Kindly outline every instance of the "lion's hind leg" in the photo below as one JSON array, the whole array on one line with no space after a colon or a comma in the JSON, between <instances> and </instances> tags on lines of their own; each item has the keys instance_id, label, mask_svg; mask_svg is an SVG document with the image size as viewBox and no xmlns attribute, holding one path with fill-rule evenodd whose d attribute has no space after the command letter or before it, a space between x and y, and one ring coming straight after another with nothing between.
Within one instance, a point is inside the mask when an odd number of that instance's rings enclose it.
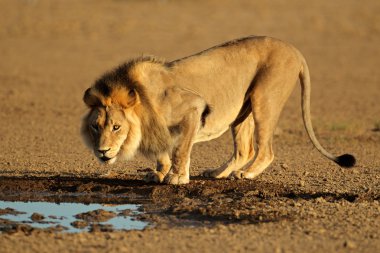
<instances>
[{"instance_id":1,"label":"lion's hind leg","mask_svg":"<svg viewBox=\"0 0 380 253\"><path fill-rule=\"evenodd\" d=\"M282 74L278 72L281 68L266 69L266 74L258 77L253 90L250 96L253 116L255 125L255 136L257 147L255 160L243 169L231 172L230 178L246 178L250 179L254 178L260 174L271 164L274 159L274 155L272 147L272 141L274 132L281 112L283 107L295 85L298 77L298 70L294 67L294 73L291 72L292 69L289 65L289 69L283 70L288 72L290 74L285 78L281 78Z\"/></svg>"},{"instance_id":2,"label":"lion's hind leg","mask_svg":"<svg viewBox=\"0 0 380 253\"><path fill-rule=\"evenodd\" d=\"M232 172L240 169L244 166L251 160L252 160L255 154L254 145L253 132L254 134L254 123L253 119L252 114L249 114L247 118L242 122L236 126L232 127L232 132L234 143L234 153L230 159L224 164L220 168L207 170L202 174L206 177L219 178L225 178L229 176Z\"/></svg>"},{"instance_id":3,"label":"lion's hind leg","mask_svg":"<svg viewBox=\"0 0 380 253\"><path fill-rule=\"evenodd\" d=\"M256 157L254 161L243 168L238 170L232 171L229 177L239 179L246 178L251 179L255 177L260 174L270 165L274 158L272 147L272 138L275 125L272 118L267 116L274 114L261 112L255 112L255 134L257 146L257 153Z\"/></svg>"}]
</instances>

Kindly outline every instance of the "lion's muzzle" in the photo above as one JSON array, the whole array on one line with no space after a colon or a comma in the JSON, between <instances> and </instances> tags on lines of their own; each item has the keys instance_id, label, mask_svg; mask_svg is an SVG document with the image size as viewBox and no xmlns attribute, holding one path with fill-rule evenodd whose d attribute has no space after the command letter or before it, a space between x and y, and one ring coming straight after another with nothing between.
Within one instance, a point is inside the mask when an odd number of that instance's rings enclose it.
<instances>
[{"instance_id":1,"label":"lion's muzzle","mask_svg":"<svg viewBox=\"0 0 380 253\"><path fill-rule=\"evenodd\" d=\"M95 151L97 152L95 152L100 161L105 163L110 164L114 163L116 160L116 156L115 152L112 152L111 148L100 148Z\"/></svg>"}]
</instances>

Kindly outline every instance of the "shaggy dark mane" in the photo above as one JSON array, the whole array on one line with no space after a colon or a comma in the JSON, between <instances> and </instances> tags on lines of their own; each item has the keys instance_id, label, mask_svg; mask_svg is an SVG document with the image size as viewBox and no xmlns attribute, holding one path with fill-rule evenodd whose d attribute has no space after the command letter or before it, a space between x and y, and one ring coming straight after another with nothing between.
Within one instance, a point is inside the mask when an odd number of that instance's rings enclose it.
<instances>
[{"instance_id":1,"label":"shaggy dark mane","mask_svg":"<svg viewBox=\"0 0 380 253\"><path fill-rule=\"evenodd\" d=\"M139 83L131 77L130 73L133 68L139 64L147 62L161 65L167 67L166 62L151 56L135 58L119 66L113 70L104 74L103 76L96 81L93 87L101 93L105 97L109 97L114 89L119 88L124 88L130 91L133 90L138 94L141 102L140 109L137 110L141 121L141 126L142 138L139 149L144 155L151 156L156 156L164 152L170 151L171 147L171 138L169 130L164 123L164 122L153 107L151 102L143 85Z\"/></svg>"},{"instance_id":2,"label":"shaggy dark mane","mask_svg":"<svg viewBox=\"0 0 380 253\"><path fill-rule=\"evenodd\" d=\"M106 73L97 80L94 85L95 89L99 91L104 97L110 96L112 90L117 87L124 87L129 90L133 90L137 91L142 99L146 99L146 92L144 91L144 87L135 80L132 79L130 75L130 71L136 66L141 63L147 62L156 64L160 64L166 67L167 63L164 61L153 56L143 56L131 60L119 66L113 70Z\"/></svg>"}]
</instances>

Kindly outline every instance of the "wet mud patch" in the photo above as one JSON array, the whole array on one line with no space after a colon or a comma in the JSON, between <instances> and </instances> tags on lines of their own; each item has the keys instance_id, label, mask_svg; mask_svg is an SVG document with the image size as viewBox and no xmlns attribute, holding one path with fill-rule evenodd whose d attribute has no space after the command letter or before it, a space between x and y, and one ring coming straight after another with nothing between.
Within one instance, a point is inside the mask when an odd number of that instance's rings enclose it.
<instances>
[{"instance_id":1,"label":"wet mud patch","mask_svg":"<svg viewBox=\"0 0 380 253\"><path fill-rule=\"evenodd\" d=\"M206 180L202 178L192 178L191 184L176 186L168 185L148 184L136 178L126 179L86 178L55 177L49 178L22 178L0 177L0 200L7 201L32 201L40 203L48 202L64 204L69 203L80 205L102 204L102 206L70 215L76 219L69 223L71 229L93 232L100 231L113 231L114 227L102 222L121 216L131 216L139 222L144 222L152 227L197 226L211 226L234 223L245 224L256 224L272 222L292 221L296 220L322 217L332 210L338 209L345 210L353 205L368 205L372 208L378 208L379 192L370 192L361 194L346 192L320 192L300 187L295 184L284 185L265 182L258 180ZM128 208L120 208L116 211L107 209L105 205L111 206L128 204L139 205L138 209ZM13 207L5 205L0 212L26 212ZM27 223L20 223L19 231L26 233L31 233ZM38 214L48 217L36 209L35 219L45 221ZM63 231L69 225L59 225L55 231ZM33 214L29 214L29 220L33 220ZM0 216L5 225L4 217Z\"/></svg>"}]
</instances>

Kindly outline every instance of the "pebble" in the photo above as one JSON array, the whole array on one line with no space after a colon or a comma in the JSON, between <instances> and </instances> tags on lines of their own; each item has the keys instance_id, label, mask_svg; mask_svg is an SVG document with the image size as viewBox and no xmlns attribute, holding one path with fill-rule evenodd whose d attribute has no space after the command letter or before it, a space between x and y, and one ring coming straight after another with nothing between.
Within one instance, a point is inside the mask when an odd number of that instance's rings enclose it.
<instances>
[{"instance_id":1,"label":"pebble","mask_svg":"<svg viewBox=\"0 0 380 253\"><path fill-rule=\"evenodd\" d=\"M81 229L82 229L88 226L89 225L88 222L84 221L77 220L77 221L72 222L70 225L76 228Z\"/></svg>"},{"instance_id":2,"label":"pebble","mask_svg":"<svg viewBox=\"0 0 380 253\"><path fill-rule=\"evenodd\" d=\"M327 201L322 197L318 197L317 199L316 197L316 202L319 203L324 203Z\"/></svg>"},{"instance_id":3,"label":"pebble","mask_svg":"<svg viewBox=\"0 0 380 253\"><path fill-rule=\"evenodd\" d=\"M233 201L233 199L231 198L225 198L225 200L224 201L228 203L234 202Z\"/></svg>"},{"instance_id":4,"label":"pebble","mask_svg":"<svg viewBox=\"0 0 380 253\"><path fill-rule=\"evenodd\" d=\"M290 167L286 164L284 163L280 165L282 166L281 167L284 169L288 169Z\"/></svg>"},{"instance_id":5,"label":"pebble","mask_svg":"<svg viewBox=\"0 0 380 253\"><path fill-rule=\"evenodd\" d=\"M347 248L352 249L356 248L356 244L353 242L349 240L346 240L343 245L343 246Z\"/></svg>"},{"instance_id":6,"label":"pebble","mask_svg":"<svg viewBox=\"0 0 380 253\"><path fill-rule=\"evenodd\" d=\"M41 214L37 213L33 213L30 218L32 219L30 220L36 221L40 221L44 219L45 217Z\"/></svg>"}]
</instances>

